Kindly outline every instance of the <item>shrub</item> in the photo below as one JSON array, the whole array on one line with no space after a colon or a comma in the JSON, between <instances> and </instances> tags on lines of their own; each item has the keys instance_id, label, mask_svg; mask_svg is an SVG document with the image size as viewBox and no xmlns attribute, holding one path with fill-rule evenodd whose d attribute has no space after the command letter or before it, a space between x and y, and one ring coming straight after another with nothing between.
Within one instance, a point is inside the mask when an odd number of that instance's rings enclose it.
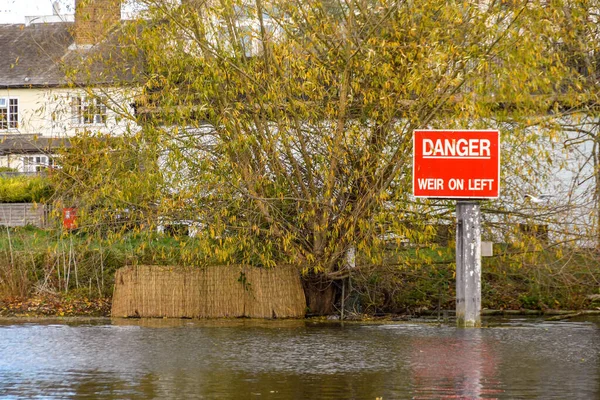
<instances>
[{"instance_id":1,"label":"shrub","mask_svg":"<svg viewBox=\"0 0 600 400\"><path fill-rule=\"evenodd\" d=\"M3 172L17 172L17 169L9 167L0 167L0 173Z\"/></svg>"},{"instance_id":2,"label":"shrub","mask_svg":"<svg viewBox=\"0 0 600 400\"><path fill-rule=\"evenodd\" d=\"M0 203L42 202L49 199L53 193L53 189L48 180L44 177L37 176L33 177L23 176L17 176L15 177L4 177L0 178Z\"/></svg>"}]
</instances>

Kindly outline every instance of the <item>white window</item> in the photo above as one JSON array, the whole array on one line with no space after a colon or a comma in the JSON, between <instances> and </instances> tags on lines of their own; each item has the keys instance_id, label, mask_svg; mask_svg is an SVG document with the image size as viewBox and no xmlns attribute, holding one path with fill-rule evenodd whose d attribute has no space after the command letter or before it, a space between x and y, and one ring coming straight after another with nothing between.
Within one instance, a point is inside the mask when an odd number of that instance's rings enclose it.
<instances>
[{"instance_id":1,"label":"white window","mask_svg":"<svg viewBox=\"0 0 600 400\"><path fill-rule=\"evenodd\" d=\"M104 124L107 120L107 107L100 98L78 97L73 97L71 103L73 124Z\"/></svg>"},{"instance_id":2,"label":"white window","mask_svg":"<svg viewBox=\"0 0 600 400\"><path fill-rule=\"evenodd\" d=\"M0 97L0 130L15 129L19 128L19 121L18 98L5 98Z\"/></svg>"},{"instance_id":3,"label":"white window","mask_svg":"<svg viewBox=\"0 0 600 400\"><path fill-rule=\"evenodd\" d=\"M22 157L23 167L23 172L28 173L40 172L52 167L54 164L54 160L47 156L42 156L36 155L38 156L28 156Z\"/></svg>"}]
</instances>

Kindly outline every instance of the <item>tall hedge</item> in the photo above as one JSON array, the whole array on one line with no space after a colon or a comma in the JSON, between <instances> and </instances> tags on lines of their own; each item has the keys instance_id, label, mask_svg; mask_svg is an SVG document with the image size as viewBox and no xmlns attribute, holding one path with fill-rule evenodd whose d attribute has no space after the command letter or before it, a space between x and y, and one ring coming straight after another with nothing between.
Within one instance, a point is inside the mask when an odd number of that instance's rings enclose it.
<instances>
[{"instance_id":1,"label":"tall hedge","mask_svg":"<svg viewBox=\"0 0 600 400\"><path fill-rule=\"evenodd\" d=\"M28 176L18 176L14 177L0 177L0 203L12 203L35 202L42 202L49 199L53 195L53 190L47 178L40 176L36 176L32 177Z\"/></svg>"}]
</instances>

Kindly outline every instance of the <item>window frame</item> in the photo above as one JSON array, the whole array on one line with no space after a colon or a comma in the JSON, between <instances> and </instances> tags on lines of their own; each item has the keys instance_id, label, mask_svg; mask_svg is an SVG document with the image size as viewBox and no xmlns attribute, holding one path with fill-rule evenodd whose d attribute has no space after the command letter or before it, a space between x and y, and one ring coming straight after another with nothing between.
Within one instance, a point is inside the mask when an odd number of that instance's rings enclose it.
<instances>
[{"instance_id":1,"label":"window frame","mask_svg":"<svg viewBox=\"0 0 600 400\"><path fill-rule=\"evenodd\" d=\"M55 161L53 157L49 155L37 154L33 155L25 155L21 157L22 172L27 173L36 173L41 172L54 167L55 165Z\"/></svg>"},{"instance_id":2,"label":"window frame","mask_svg":"<svg viewBox=\"0 0 600 400\"><path fill-rule=\"evenodd\" d=\"M106 125L108 121L108 109L102 98L94 96L79 95L71 96L71 120L73 125L80 126Z\"/></svg>"},{"instance_id":3,"label":"window frame","mask_svg":"<svg viewBox=\"0 0 600 400\"><path fill-rule=\"evenodd\" d=\"M0 117L0 131L18 130L20 126L20 116L19 97L9 96L0 96L0 100L4 100L4 106L0 106L0 110L1 109L5 110L5 112L0 112L0 115L5 115L6 117L5 121ZM15 106L16 110L11 109Z\"/></svg>"}]
</instances>

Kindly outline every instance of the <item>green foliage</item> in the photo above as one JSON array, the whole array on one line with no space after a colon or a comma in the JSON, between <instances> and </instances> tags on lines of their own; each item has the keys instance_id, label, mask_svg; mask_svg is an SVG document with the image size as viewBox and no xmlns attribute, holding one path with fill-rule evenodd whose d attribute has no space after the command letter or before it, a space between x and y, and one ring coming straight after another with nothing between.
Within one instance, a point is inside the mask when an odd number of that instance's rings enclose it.
<instances>
[{"instance_id":1,"label":"green foliage","mask_svg":"<svg viewBox=\"0 0 600 400\"><path fill-rule=\"evenodd\" d=\"M59 191L80 203L91 227L103 223L101 210L142 209L148 225L159 224L161 219L193 221L203 227L197 239L222 262L244 261L269 267L279 262L293 263L305 269L334 274L344 267L345 254L353 247L369 263L379 262L388 237L408 238L415 243L425 243L432 234L427 225L446 219L440 201L415 201L410 195L412 131L417 128L503 128L504 139L512 149L506 170L534 186L543 173L531 174L540 153L533 135L519 119L548 108L556 80L562 76L561 64L550 56L547 36L553 34L552 12L535 2L506 4L492 1L481 7L472 4L448 2L434 5L424 0L407 2L367 1L332 2L244 1L176 3L148 0L146 19L129 31L146 63L138 78L143 83L138 106L142 132L130 134L117 149L104 143L75 142L64 171L67 178ZM507 180L506 194L514 195L523 190L523 180ZM144 160L144 171L138 165L128 171L124 160ZM523 165L523 155L534 161ZM223 245L214 249L215 240Z\"/></svg>"},{"instance_id":2,"label":"green foliage","mask_svg":"<svg viewBox=\"0 0 600 400\"><path fill-rule=\"evenodd\" d=\"M66 234L27 227L0 231L0 297L11 296L27 297L37 292L52 293L61 292L67 295L73 292L92 297L107 297L111 296L115 270L127 264L183 265L193 266L213 265L219 262L213 253L202 253L201 240L187 237L171 237L154 234L113 234L101 239L94 235ZM600 280L600 273L596 267L597 254L575 249L563 248L564 255L558 258L555 252L544 251L534 256L524 254L515 246L500 246L495 257L484 259L482 285L483 308L493 309L548 309L573 309L590 308L597 305L598 287L593 283ZM371 264L351 272L347 295L357 310L368 313L417 311L421 309L452 309L454 305L454 248L441 246L434 249L405 247L388 249L386 259L380 264ZM238 281L247 289L251 289L244 275L240 274ZM191 253L195 253L195 259L188 258Z\"/></svg>"},{"instance_id":3,"label":"green foliage","mask_svg":"<svg viewBox=\"0 0 600 400\"><path fill-rule=\"evenodd\" d=\"M87 131L72 139L72 148L65 149L61 155L61 169L50 177L57 192L55 200L57 211L63 207L78 207L78 225L82 230L103 233L108 230L125 232L151 226L149 221L154 221L156 198L161 194L157 190L161 178L155 158L151 158L152 152L142 148L138 137L113 137Z\"/></svg>"},{"instance_id":4,"label":"green foliage","mask_svg":"<svg viewBox=\"0 0 600 400\"><path fill-rule=\"evenodd\" d=\"M557 240L578 240L564 221L564 208L547 209L523 203L522 194L535 191L554 174L551 166L564 138L548 112L556 112L567 93L578 104L589 104L590 92L579 98L569 91L583 86L557 45L564 42L575 48L584 42L568 28L586 20L583 8L569 14L571 2L553 1L432 2L428 0L404 2L372 1L221 1L217 2L145 0L148 9L144 19L123 29L123 43L134 42L123 51L145 63L136 73L138 115L118 114L138 123L141 128L118 139L83 133L63 157L61 175L56 182L59 202L80 208L81 232L114 241L153 231L158 225L184 223L197 229L196 239L178 242L179 263L242 263L272 267L278 263L294 263L304 272L322 272L332 279L347 278L346 254L355 250L358 269L368 284L396 293L388 284L401 282L394 273L428 276L432 285L406 290L423 303L447 291L452 276L447 254L433 245L437 227L453 221L453 202L417 199L411 197L412 133L417 128L490 128L502 131L502 198L484 204L486 236L511 244L542 268L542 250L560 257L559 246L550 251L548 241L530 239L517 230L520 224L557 226L548 235ZM417 248L389 258L389 243L408 243ZM113 71L131 66L117 64L123 57L105 59ZM511 256L503 267L523 266L523 261ZM108 108L118 103L118 98L102 93Z\"/></svg>"},{"instance_id":5,"label":"green foliage","mask_svg":"<svg viewBox=\"0 0 600 400\"><path fill-rule=\"evenodd\" d=\"M4 295L25 297L37 290L53 292L60 291L67 293L73 290L86 290L90 296L111 297L115 270L124 266L135 264L160 265L177 265L200 266L209 263L215 264L215 260L202 253L193 239L186 237L168 237L147 232L143 234L114 232L103 237L79 233L68 234L58 231L50 231L29 227L10 228L0 231L0 296ZM190 248L189 252L181 252L181 248Z\"/></svg>"},{"instance_id":6,"label":"green foliage","mask_svg":"<svg viewBox=\"0 0 600 400\"><path fill-rule=\"evenodd\" d=\"M40 176L28 177L30 176L17 176L13 177L0 177L0 203L44 202L50 199L54 191L54 189L50 182L46 177Z\"/></svg>"},{"instance_id":7,"label":"green foliage","mask_svg":"<svg viewBox=\"0 0 600 400\"><path fill-rule=\"evenodd\" d=\"M534 254L524 255L519 248L511 246L498 246L494 257L483 259L482 280L482 308L487 309L573 309L592 308L600 272L596 267L597 254L580 249L563 248L564 255L560 257L553 251L544 251ZM374 265L351 274L352 288L359 297L363 312L399 312L442 309L451 309L455 308L454 263L454 249L442 247L436 251L421 249L426 253L430 253L430 257L419 257L414 249L402 249L393 257L399 262Z\"/></svg>"}]
</instances>

